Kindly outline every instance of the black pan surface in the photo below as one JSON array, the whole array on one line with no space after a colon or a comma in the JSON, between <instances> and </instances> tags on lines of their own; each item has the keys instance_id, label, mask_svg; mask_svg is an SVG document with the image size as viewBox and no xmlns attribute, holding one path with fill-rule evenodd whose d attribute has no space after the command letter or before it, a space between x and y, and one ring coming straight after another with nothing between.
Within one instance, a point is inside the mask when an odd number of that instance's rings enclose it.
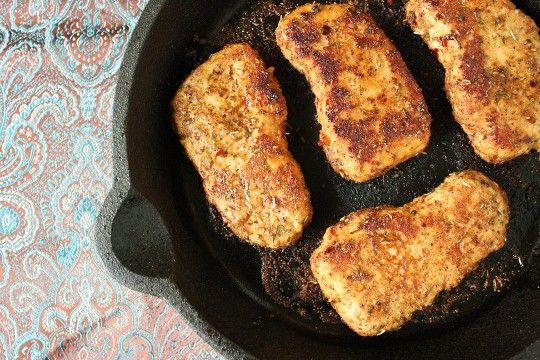
<instances>
[{"instance_id":1,"label":"black pan surface","mask_svg":"<svg viewBox=\"0 0 540 360\"><path fill-rule=\"evenodd\" d=\"M123 166L122 152L115 149L117 178L127 171L133 196L148 200L156 209L149 218L160 217L172 241L172 249L156 246L133 255L133 237L126 241L122 231L142 218L131 215L121 223L114 218L112 242L114 253L129 270L152 278L167 277L170 270L178 295L165 290L161 293L223 351L240 357L249 354L263 358L375 358L507 358L518 353L540 338L540 236L538 225L540 210L540 157L538 153L527 154L503 165L489 165L475 155L465 134L454 120L443 89L444 71L430 51L403 21L403 3L372 0L356 4L371 14L398 48L410 70L422 89L433 119L431 140L425 152L368 183L360 184L346 181L332 170L317 142L319 129L315 117L314 98L306 81L282 56L274 41L274 30L281 16L303 2L290 0L228 1L174 1L161 0L150 3L141 22L142 29L134 34L136 53L128 51L115 101L115 136L119 133L115 146L127 152L127 165ZM435 188L449 173L470 168L480 170L501 185L507 193L512 208L507 243L503 249L491 255L456 288L441 294L433 306L419 313L402 329L376 338L362 338L351 332L324 300L309 271L308 260L326 228L348 213L363 208L386 204L399 206ZM289 148L302 167L311 194L314 211L313 221L298 244L281 251L263 250L240 241L230 233L217 213L206 201L199 176L185 155L170 125L170 102L177 87L195 67L224 45L232 42L247 42L259 51L268 66L273 66L287 102L289 114ZM520 0L515 4L538 22L540 18L540 1ZM158 230L146 229L138 235L144 242L155 243ZM159 285L138 287L160 296ZM173 252L174 263L168 264L161 252ZM147 256L158 257L169 265L160 265Z\"/></svg>"}]
</instances>

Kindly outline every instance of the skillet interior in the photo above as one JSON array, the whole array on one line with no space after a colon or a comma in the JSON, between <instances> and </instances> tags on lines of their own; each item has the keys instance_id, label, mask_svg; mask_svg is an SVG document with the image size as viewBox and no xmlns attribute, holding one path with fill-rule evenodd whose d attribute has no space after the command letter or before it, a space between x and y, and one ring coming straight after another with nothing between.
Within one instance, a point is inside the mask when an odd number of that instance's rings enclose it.
<instances>
[{"instance_id":1,"label":"skillet interior","mask_svg":"<svg viewBox=\"0 0 540 360\"><path fill-rule=\"evenodd\" d=\"M411 356L419 351L428 354L463 346L460 354L490 354L495 358L504 358L517 352L540 337L539 278L538 257L533 249L538 239L537 223L540 206L540 165L538 153L527 155L501 166L488 165L474 155L466 137L452 117L450 107L442 90L443 71L429 51L400 21L400 2L388 7L379 1L370 3L369 10L399 49L411 71L422 88L433 118L431 142L426 152L367 184L355 184L345 181L332 171L316 143L318 136L312 95L306 82L281 56L273 41L273 31L281 14L297 3L265 0L250 4L214 1L204 4L185 1L169 1L156 21L141 53L134 77L136 89L130 95L130 108L127 125L127 137L129 168L134 187L158 208L167 225L179 221L183 224L182 231L171 231L178 264L176 270L178 287L185 295L196 290L187 290L182 274L189 270L179 259L186 258L184 242L192 241L200 244L238 286L256 302L248 302L260 313L253 326L266 328L271 336L282 327L268 326L268 321L282 323L302 340L282 350L280 358L291 356L310 340L321 346L302 350L324 357L325 350L335 354L359 354L375 356L393 353ZM434 188L451 172L472 167L482 171L503 186L509 197L512 209L508 243L504 249L490 257L455 290L443 295L433 308L419 315L403 330L374 339L365 339L355 336L343 325L325 323L319 320L320 314L332 314L323 305L312 307L311 302L294 296L302 282L281 270L286 263L294 275L319 240L323 230L342 216L357 209L382 204L400 205ZM283 252L263 254L268 276L283 279L283 285L273 293L294 308L308 313L308 319L285 307L275 304L263 289L260 276L261 264L258 250L231 237L206 203L198 175L184 155L168 123L169 113L168 105L177 87L193 68L226 42L246 41L260 51L268 66L274 66L288 103L290 129L289 148L301 165L311 192L315 215L312 223L299 245ZM531 1L517 4L539 21L540 4ZM268 354L268 347L239 344L262 357L276 358L279 353ZM167 209L163 198L171 195L176 210ZM244 319L228 319L233 335L236 322ZM204 308L198 308L205 318L211 317ZM191 13L190 20L174 21ZM511 339L509 344L501 344L500 338ZM225 335L239 343L230 332ZM479 291L468 291L474 284ZM520 319L527 319L525 324L519 324ZM214 281L209 274L207 281Z\"/></svg>"},{"instance_id":2,"label":"skillet interior","mask_svg":"<svg viewBox=\"0 0 540 360\"><path fill-rule=\"evenodd\" d=\"M525 156L505 166L489 166L475 156L464 133L452 118L450 107L442 90L444 71L418 37L413 35L403 20L401 3L390 7L380 3L359 4L367 7L400 49L410 68L421 85L434 118L432 139L426 153L397 167L383 176L366 184L357 184L344 180L331 169L321 149L317 144L318 128L315 118L314 99L304 78L284 59L274 41L273 33L280 17L298 5L294 2L260 1L243 9L222 27L198 41L201 46L194 44L197 56L194 62L199 63L227 43L247 42L259 50L268 65L274 66L289 106L289 142L291 150L302 166L311 193L315 217L300 243L284 251L259 250L240 242L227 230L215 210L207 211L208 206L195 179L183 189L189 202L197 203L201 207L191 216L195 218L204 213L206 222L214 226L213 233L203 237L207 246L250 294L290 320L310 329L315 322L340 323L338 316L324 300L309 271L309 255L319 242L325 229L347 214L358 209L385 204L400 205L436 187L449 172L472 168L479 169L503 185L511 200L512 214L508 243L503 250L490 257L456 289L442 294L435 305L426 311L418 313L409 325L392 335L412 334L434 325L438 326L458 320L496 297L498 293L504 291L522 268L523 260L530 252L535 239L524 235L533 222L533 215L538 213L538 201L531 205L527 198L535 199L539 198L540 164L534 155ZM343 325L318 324L317 332L343 338L355 339ZM307 317L312 321L276 309L272 299ZM266 296L260 286L260 256L262 260L263 283L271 299ZM187 159L183 158L183 169L197 178Z\"/></svg>"}]
</instances>

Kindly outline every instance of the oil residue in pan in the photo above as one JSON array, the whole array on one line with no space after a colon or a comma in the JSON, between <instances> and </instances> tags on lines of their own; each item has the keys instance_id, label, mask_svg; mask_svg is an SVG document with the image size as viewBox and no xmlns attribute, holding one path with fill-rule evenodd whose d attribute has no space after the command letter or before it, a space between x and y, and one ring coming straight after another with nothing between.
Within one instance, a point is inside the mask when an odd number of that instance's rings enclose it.
<instances>
[{"instance_id":1,"label":"oil residue in pan","mask_svg":"<svg viewBox=\"0 0 540 360\"><path fill-rule=\"evenodd\" d=\"M540 157L538 153L531 153L499 166L487 164L475 155L466 136L453 118L443 88L444 71L423 43L403 22L403 3L379 1L355 2L367 9L397 46L409 68L421 87L433 119L431 141L425 153L406 162L371 182L358 184L344 180L330 168L322 151L317 145L319 129L316 120L313 96L306 81L283 57L274 40L274 30L281 16L302 3L289 0L278 1L262 0L249 5L222 27L196 44L196 63L200 62L227 43L247 42L259 51L268 66L273 66L286 98L289 112L289 148L302 167L311 194L314 211L313 221L297 244L285 250L276 251L257 249L237 239L227 230L218 214L206 204L206 220L215 233L211 246L225 264L248 264L242 267L247 279L259 279L252 282L245 280L244 288L249 287L249 292L261 298L270 296L273 301L312 321L315 328L320 329L321 322L333 326L340 321L336 313L324 299L309 269L309 256L320 241L325 229L352 211L385 204L399 206L431 190L440 184L449 173L470 168L480 170L502 186L508 195L511 211L507 242L504 248L485 259L458 287L440 294L432 306L418 313L397 333L406 334L454 322L495 301L509 289L519 275L526 274L538 279L531 252L538 238L538 230L534 230L540 211ZM203 206L204 196L188 195Z\"/></svg>"},{"instance_id":2,"label":"oil residue in pan","mask_svg":"<svg viewBox=\"0 0 540 360\"><path fill-rule=\"evenodd\" d=\"M274 301L294 311L307 318L320 320L327 323L340 324L340 317L325 299L310 269L309 258L322 237L322 233L312 236L304 236L301 243L291 248L279 251L261 250L262 262L262 280L264 288Z\"/></svg>"}]
</instances>

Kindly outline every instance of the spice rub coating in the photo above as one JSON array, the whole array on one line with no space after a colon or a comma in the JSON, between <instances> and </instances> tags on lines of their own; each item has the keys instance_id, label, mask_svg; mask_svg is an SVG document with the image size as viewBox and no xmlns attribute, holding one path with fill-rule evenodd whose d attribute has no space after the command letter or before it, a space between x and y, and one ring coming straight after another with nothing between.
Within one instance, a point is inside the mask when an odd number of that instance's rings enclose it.
<instances>
[{"instance_id":1,"label":"spice rub coating","mask_svg":"<svg viewBox=\"0 0 540 360\"><path fill-rule=\"evenodd\" d=\"M432 192L417 198L401 207L380 207L361 210L350 214L326 230L322 243L313 253L310 260L312 271L325 296L348 326L362 336L373 336L399 328L412 317L414 312L423 309L432 304L440 292L454 287L487 256L505 245L509 211L508 202L504 191L494 182L480 172L469 170L450 175Z\"/></svg>"},{"instance_id":2,"label":"spice rub coating","mask_svg":"<svg viewBox=\"0 0 540 360\"><path fill-rule=\"evenodd\" d=\"M540 41L539 30L534 21L519 10L509 0L483 0L465 1L443 0L410 0L406 6L406 18L413 29L437 55L445 70L445 87L455 118L467 134L477 154L486 161L493 163L502 163L535 149L540 150Z\"/></svg>"},{"instance_id":3,"label":"spice rub coating","mask_svg":"<svg viewBox=\"0 0 540 360\"><path fill-rule=\"evenodd\" d=\"M317 117L321 127L320 142L332 167L345 178L359 182L367 181L381 175L389 169L423 151L429 140L431 119L420 90L395 47L369 15L352 5L341 4L323 5L311 3L298 8L281 19L276 30L276 40L284 55L296 69L305 75L316 98Z\"/></svg>"},{"instance_id":4,"label":"spice rub coating","mask_svg":"<svg viewBox=\"0 0 540 360\"><path fill-rule=\"evenodd\" d=\"M209 202L216 207L230 229L240 238L253 244L271 248L282 248L292 244L299 239L305 226L310 222L312 215L310 197L300 167L289 152L285 134L287 114L286 104L272 69L267 69L257 52L246 44L235 44L226 46L193 71L180 87L172 102L173 120L185 151L202 177L204 189Z\"/></svg>"}]
</instances>

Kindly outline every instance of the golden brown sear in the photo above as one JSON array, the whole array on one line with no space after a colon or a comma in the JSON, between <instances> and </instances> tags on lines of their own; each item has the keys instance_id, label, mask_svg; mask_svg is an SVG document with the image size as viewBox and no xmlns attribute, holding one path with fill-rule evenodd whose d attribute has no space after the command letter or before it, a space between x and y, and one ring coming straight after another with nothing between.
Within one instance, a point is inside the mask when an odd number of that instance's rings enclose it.
<instances>
[{"instance_id":1,"label":"golden brown sear","mask_svg":"<svg viewBox=\"0 0 540 360\"><path fill-rule=\"evenodd\" d=\"M445 70L445 88L456 119L467 134L477 154L487 162L498 163L510 160L533 149L540 150L540 42L539 29L532 20L507 0L473 0L465 1L443 0L410 0L406 6L407 20L413 29L437 55Z\"/></svg>"},{"instance_id":2,"label":"golden brown sear","mask_svg":"<svg viewBox=\"0 0 540 360\"><path fill-rule=\"evenodd\" d=\"M256 51L246 44L235 44L226 46L192 72L180 87L172 103L174 121L182 144L201 176L207 199L216 207L231 230L240 238L256 245L273 248L282 248L290 245L300 238L304 227L311 220L312 212L309 194L300 167L289 152L285 134L287 112L286 105L272 68L267 69Z\"/></svg>"},{"instance_id":3,"label":"golden brown sear","mask_svg":"<svg viewBox=\"0 0 540 360\"><path fill-rule=\"evenodd\" d=\"M449 175L442 184L430 193L419 197L401 207L379 207L357 211L343 218L335 225L327 229L321 244L311 256L311 268L325 296L350 328L362 336L374 336L400 327L411 318L414 312L431 305L439 292L454 287L489 254L504 246L509 218L509 208L505 192L495 183L478 171L466 171Z\"/></svg>"},{"instance_id":4,"label":"golden brown sear","mask_svg":"<svg viewBox=\"0 0 540 360\"><path fill-rule=\"evenodd\" d=\"M421 152L429 141L431 119L420 90L393 44L377 26L371 17L354 6L341 4L323 5L311 3L297 8L281 20L276 30L277 42L283 53L293 66L305 75L316 98L317 117L321 125L320 142L332 167L345 178L360 182L367 181L381 175L389 169Z\"/></svg>"}]
</instances>

